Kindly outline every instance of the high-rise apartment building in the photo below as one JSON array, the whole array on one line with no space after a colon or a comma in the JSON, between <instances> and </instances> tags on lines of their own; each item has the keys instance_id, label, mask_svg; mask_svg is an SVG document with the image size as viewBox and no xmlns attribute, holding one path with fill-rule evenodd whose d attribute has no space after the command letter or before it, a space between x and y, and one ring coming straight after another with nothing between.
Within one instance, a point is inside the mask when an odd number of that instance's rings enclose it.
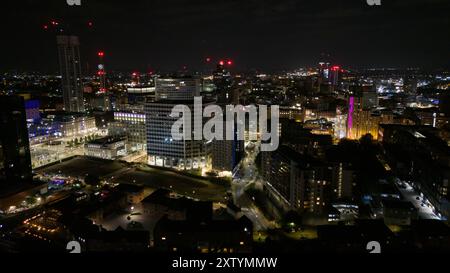
<instances>
[{"instance_id":1,"label":"high-rise apartment building","mask_svg":"<svg viewBox=\"0 0 450 273\"><path fill-rule=\"evenodd\" d=\"M266 187L271 194L273 200L274 200L287 211L292 210L315 212L320 212L327 206L326 191L330 184L330 176L327 166L306 155L299 154L292 149L286 146L282 146L274 152L262 152L262 175L266 181Z\"/></svg>"}]
</instances>

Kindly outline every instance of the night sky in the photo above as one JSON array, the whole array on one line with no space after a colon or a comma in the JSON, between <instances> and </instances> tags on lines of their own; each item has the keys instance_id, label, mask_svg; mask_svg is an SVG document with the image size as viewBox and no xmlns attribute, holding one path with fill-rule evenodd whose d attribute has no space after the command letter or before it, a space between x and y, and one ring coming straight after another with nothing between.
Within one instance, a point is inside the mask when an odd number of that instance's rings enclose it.
<instances>
[{"instance_id":1,"label":"night sky","mask_svg":"<svg viewBox=\"0 0 450 273\"><path fill-rule=\"evenodd\" d=\"M418 67L435 68L448 67L450 48L450 0L382 0L382 5L378 7L367 6L366 0L146 0L124 0L120 1L102 0L82 0L82 7L69 7L64 0L9 0L1 2L0 71L15 69L26 71L57 72L57 62L55 34L50 23L52 19L59 22L65 33L79 34L81 41L82 59L84 66L95 65L96 52L101 49L106 52L108 69L124 71L135 70L145 71L149 70L162 71L177 70L184 66L194 70L202 70L205 57L222 58L229 57L235 61L236 69L242 70L257 69L265 71L273 71L314 65L320 61L321 53L331 54L330 60L346 67ZM47 24L51 30L42 29ZM87 22L92 22L93 26L89 27Z\"/></svg>"}]
</instances>

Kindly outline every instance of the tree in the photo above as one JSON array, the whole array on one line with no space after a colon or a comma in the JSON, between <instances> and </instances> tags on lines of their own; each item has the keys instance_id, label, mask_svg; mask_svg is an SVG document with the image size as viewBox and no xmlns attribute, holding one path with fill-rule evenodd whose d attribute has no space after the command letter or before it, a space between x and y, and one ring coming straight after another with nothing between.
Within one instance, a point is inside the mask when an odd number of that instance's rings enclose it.
<instances>
[{"instance_id":1,"label":"tree","mask_svg":"<svg viewBox=\"0 0 450 273\"><path fill-rule=\"evenodd\" d=\"M374 140L372 135L369 133L361 137L359 141L362 146L364 146L368 147L372 145Z\"/></svg>"},{"instance_id":2,"label":"tree","mask_svg":"<svg viewBox=\"0 0 450 273\"><path fill-rule=\"evenodd\" d=\"M367 134L363 136L362 136L359 141L361 148L362 152L365 153L370 153L374 154L380 151L378 150L379 146L377 142L376 142L371 134Z\"/></svg>"},{"instance_id":3,"label":"tree","mask_svg":"<svg viewBox=\"0 0 450 273\"><path fill-rule=\"evenodd\" d=\"M299 228L302 224L302 217L298 212L294 211L291 210L285 214L281 221L282 227L289 230Z\"/></svg>"}]
</instances>

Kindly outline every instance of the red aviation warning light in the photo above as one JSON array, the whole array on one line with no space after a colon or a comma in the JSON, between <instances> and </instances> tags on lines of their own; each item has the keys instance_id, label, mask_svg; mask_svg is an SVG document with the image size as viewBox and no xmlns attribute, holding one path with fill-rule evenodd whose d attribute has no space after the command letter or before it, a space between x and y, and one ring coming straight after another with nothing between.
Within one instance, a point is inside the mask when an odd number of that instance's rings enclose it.
<instances>
[{"instance_id":1,"label":"red aviation warning light","mask_svg":"<svg viewBox=\"0 0 450 273\"><path fill-rule=\"evenodd\" d=\"M339 71L340 70L340 66L333 66L332 69L334 71Z\"/></svg>"},{"instance_id":2,"label":"red aviation warning light","mask_svg":"<svg viewBox=\"0 0 450 273\"><path fill-rule=\"evenodd\" d=\"M231 66L233 63L233 61L232 60L228 60L227 63L227 65Z\"/></svg>"},{"instance_id":3,"label":"red aviation warning light","mask_svg":"<svg viewBox=\"0 0 450 273\"><path fill-rule=\"evenodd\" d=\"M212 59L209 57L207 57L206 60L207 63L210 63Z\"/></svg>"},{"instance_id":4,"label":"red aviation warning light","mask_svg":"<svg viewBox=\"0 0 450 273\"><path fill-rule=\"evenodd\" d=\"M223 66L225 63L225 61L221 60L219 63L219 65Z\"/></svg>"},{"instance_id":5,"label":"red aviation warning light","mask_svg":"<svg viewBox=\"0 0 450 273\"><path fill-rule=\"evenodd\" d=\"M99 52L98 53L99 58L100 57L104 57L104 53L105 52L101 51Z\"/></svg>"},{"instance_id":6,"label":"red aviation warning light","mask_svg":"<svg viewBox=\"0 0 450 273\"><path fill-rule=\"evenodd\" d=\"M94 24L90 21L86 24L88 24L88 27L92 27L93 25Z\"/></svg>"}]
</instances>

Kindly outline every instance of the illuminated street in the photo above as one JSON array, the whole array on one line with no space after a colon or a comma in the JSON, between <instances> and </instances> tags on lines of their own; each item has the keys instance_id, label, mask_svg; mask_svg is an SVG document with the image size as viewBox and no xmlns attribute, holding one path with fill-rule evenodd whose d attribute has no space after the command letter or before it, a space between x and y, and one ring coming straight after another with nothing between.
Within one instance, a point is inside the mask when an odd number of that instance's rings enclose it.
<instances>
[{"instance_id":1,"label":"illuminated street","mask_svg":"<svg viewBox=\"0 0 450 273\"><path fill-rule=\"evenodd\" d=\"M417 193L414 189L408 182L404 181L402 181L405 187L398 187L400 191L406 200L410 202L417 208L418 212L420 218L425 219L431 219L440 220L442 219L438 216L433 208L431 203L425 198L423 194L421 194Z\"/></svg>"},{"instance_id":2,"label":"illuminated street","mask_svg":"<svg viewBox=\"0 0 450 273\"><path fill-rule=\"evenodd\" d=\"M232 184L232 191L235 204L242 208L243 213L255 224L255 230L260 231L275 228L275 224L267 219L260 209L256 207L254 203L244 191L250 186L255 186L260 187L261 180L259 179L257 170L255 164L255 159L259 152L259 145L252 143L248 145L247 144L246 155L237 167L235 172L236 174Z\"/></svg>"}]
</instances>

